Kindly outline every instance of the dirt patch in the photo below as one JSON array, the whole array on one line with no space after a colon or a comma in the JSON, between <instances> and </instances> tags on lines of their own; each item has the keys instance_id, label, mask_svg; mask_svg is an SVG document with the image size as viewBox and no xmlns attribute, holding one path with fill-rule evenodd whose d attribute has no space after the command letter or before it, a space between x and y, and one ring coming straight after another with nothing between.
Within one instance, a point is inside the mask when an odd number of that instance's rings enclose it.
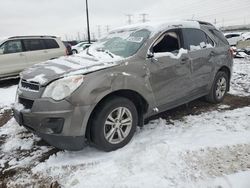
<instances>
[{"instance_id":1,"label":"dirt patch","mask_svg":"<svg viewBox=\"0 0 250 188\"><path fill-rule=\"evenodd\" d=\"M0 113L0 127L1 127L5 124L11 119L13 115L12 114L12 110L10 109L4 109L2 113Z\"/></svg>"},{"instance_id":2,"label":"dirt patch","mask_svg":"<svg viewBox=\"0 0 250 188\"><path fill-rule=\"evenodd\" d=\"M200 151L189 151L182 156L184 160L188 166L188 170L194 172L191 174L199 174L200 177L205 176L212 177L216 177L221 176L227 174L231 174L236 173L240 171L250 171L250 144L238 144L240 145L228 146L220 148L208 148L205 150L201 149Z\"/></svg>"},{"instance_id":3,"label":"dirt patch","mask_svg":"<svg viewBox=\"0 0 250 188\"><path fill-rule=\"evenodd\" d=\"M173 119L171 120L176 120L181 119L185 116L190 115L198 115L205 112L211 111L218 110L218 111L231 110L248 106L250 106L250 97L244 97L227 94L227 95L222 103L218 104L213 104L208 102L203 98L196 100L186 104L170 110L164 112L151 117L146 120L146 122L159 118L162 118L168 120ZM224 106L227 108L220 108L220 106Z\"/></svg>"}]
</instances>

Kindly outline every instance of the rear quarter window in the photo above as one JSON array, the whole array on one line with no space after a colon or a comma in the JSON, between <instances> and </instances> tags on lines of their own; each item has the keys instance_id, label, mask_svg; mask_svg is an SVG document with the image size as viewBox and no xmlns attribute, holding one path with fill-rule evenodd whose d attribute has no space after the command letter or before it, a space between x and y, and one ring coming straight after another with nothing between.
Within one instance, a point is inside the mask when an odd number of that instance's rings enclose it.
<instances>
[{"instance_id":1,"label":"rear quarter window","mask_svg":"<svg viewBox=\"0 0 250 188\"><path fill-rule=\"evenodd\" d=\"M52 49L59 48L59 46L57 42L53 39L46 39L42 40L44 41L46 49Z\"/></svg>"},{"instance_id":2,"label":"rear quarter window","mask_svg":"<svg viewBox=\"0 0 250 188\"><path fill-rule=\"evenodd\" d=\"M223 32L218 31L220 30L214 29L209 29L209 32L213 35L216 40L216 42L220 45L229 45L229 43L226 38L222 33Z\"/></svg>"}]
</instances>

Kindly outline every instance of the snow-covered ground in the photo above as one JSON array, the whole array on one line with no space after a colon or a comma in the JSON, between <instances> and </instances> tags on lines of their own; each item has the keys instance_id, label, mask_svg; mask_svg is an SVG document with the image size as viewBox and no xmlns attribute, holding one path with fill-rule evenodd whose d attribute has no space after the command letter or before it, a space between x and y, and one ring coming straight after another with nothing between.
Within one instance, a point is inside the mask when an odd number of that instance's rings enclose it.
<instances>
[{"instance_id":1,"label":"snow-covered ground","mask_svg":"<svg viewBox=\"0 0 250 188\"><path fill-rule=\"evenodd\" d=\"M151 121L137 132L131 142L123 148L113 152L106 153L91 147L87 147L83 150L78 152L59 151L50 146L46 146L41 140L18 125L13 118L0 129L0 179L10 187L22 186L27 187L44 185L49 186L51 182L57 182L64 187L142 187L180 187L201 188L205 187L242 188L250 188L250 108L249 103L242 108L231 109L230 103L217 105L211 110L204 111L197 115L184 115L180 118L167 120L159 118ZM250 60L236 58L232 83L231 94L250 98ZM15 93L10 97L10 91L16 90L14 85L8 88L0 88L0 105L10 107L14 101Z\"/></svg>"}]
</instances>

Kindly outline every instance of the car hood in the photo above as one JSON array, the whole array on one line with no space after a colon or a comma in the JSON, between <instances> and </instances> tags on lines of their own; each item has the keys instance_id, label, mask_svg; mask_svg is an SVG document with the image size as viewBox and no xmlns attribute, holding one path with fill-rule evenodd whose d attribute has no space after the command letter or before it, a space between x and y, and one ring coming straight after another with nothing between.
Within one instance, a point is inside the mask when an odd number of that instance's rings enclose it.
<instances>
[{"instance_id":1,"label":"car hood","mask_svg":"<svg viewBox=\"0 0 250 188\"><path fill-rule=\"evenodd\" d=\"M111 67L119 65L122 61L124 59L115 57L116 58L99 58L83 55L75 55L71 56L66 56L51 60L47 61L43 63L37 64L29 68L24 70L20 75L21 79L23 79L30 82L35 82L40 84L41 85L46 85L52 81L56 79L73 75L77 75L81 74L82 75Z\"/></svg>"}]
</instances>

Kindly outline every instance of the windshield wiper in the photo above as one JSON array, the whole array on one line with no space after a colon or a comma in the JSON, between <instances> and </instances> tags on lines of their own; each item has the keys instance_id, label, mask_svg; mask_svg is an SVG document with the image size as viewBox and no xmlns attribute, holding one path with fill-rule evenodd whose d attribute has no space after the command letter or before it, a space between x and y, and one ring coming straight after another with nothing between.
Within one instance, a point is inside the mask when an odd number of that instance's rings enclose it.
<instances>
[{"instance_id":1,"label":"windshield wiper","mask_svg":"<svg viewBox=\"0 0 250 188\"><path fill-rule=\"evenodd\" d=\"M103 52L107 54L111 57L114 58L113 54L107 50L106 50L102 48L98 48L97 51L99 52Z\"/></svg>"}]
</instances>

